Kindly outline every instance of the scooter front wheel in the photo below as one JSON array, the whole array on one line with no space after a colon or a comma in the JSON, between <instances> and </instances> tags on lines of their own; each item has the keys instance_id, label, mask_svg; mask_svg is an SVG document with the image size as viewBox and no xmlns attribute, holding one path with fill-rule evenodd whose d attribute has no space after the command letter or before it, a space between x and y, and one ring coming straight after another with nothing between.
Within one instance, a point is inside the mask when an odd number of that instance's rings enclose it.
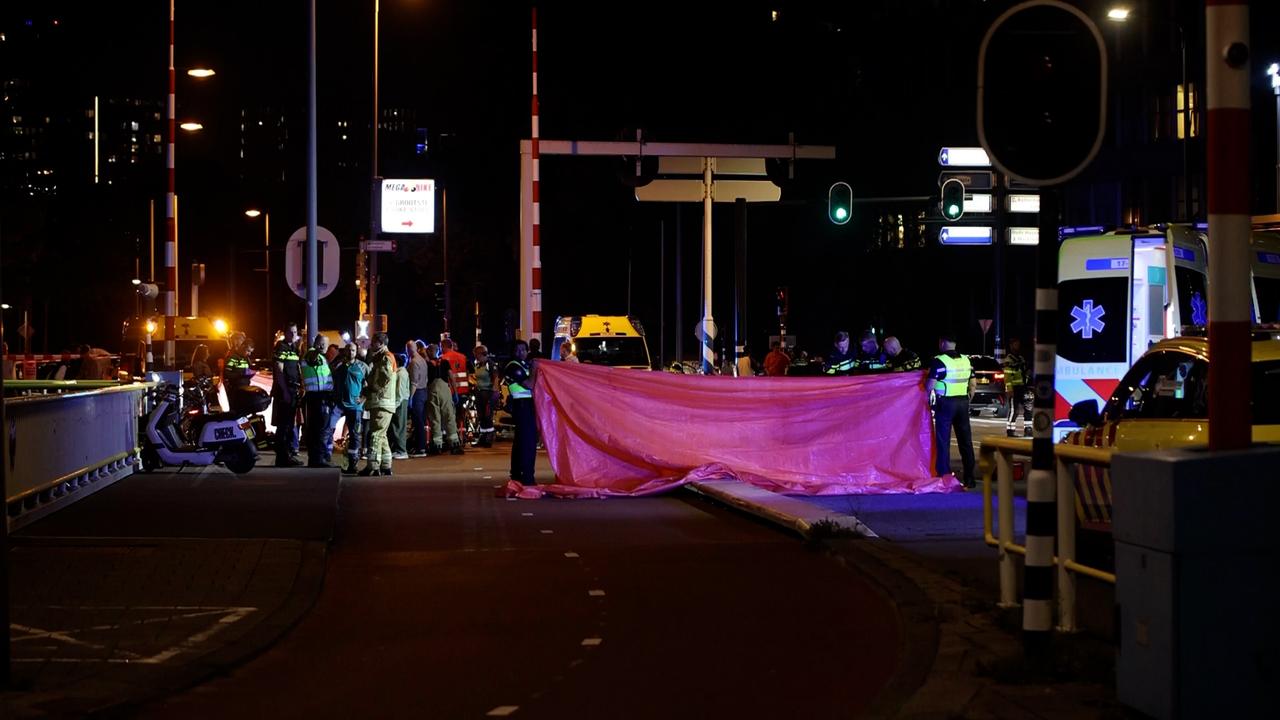
<instances>
[{"instance_id":1,"label":"scooter front wheel","mask_svg":"<svg viewBox=\"0 0 1280 720\"><path fill-rule=\"evenodd\" d=\"M229 470L237 474L243 474L252 470L256 464L258 456L251 445L246 442L228 448L222 453L221 460Z\"/></svg>"},{"instance_id":2,"label":"scooter front wheel","mask_svg":"<svg viewBox=\"0 0 1280 720\"><path fill-rule=\"evenodd\" d=\"M141 452L141 470L148 473L153 472L161 468L163 464L157 452L153 449L149 447L144 447Z\"/></svg>"}]
</instances>

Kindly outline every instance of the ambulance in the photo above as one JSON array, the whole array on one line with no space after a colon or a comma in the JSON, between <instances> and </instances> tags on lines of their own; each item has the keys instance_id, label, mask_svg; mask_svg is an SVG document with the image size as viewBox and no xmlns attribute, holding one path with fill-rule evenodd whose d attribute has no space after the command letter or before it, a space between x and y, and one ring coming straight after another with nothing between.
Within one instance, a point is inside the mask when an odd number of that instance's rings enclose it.
<instances>
[{"instance_id":1,"label":"ambulance","mask_svg":"<svg viewBox=\"0 0 1280 720\"><path fill-rule=\"evenodd\" d=\"M1280 323L1280 215L1255 217L1250 249L1252 276L1253 319L1255 323L1266 324Z\"/></svg>"},{"instance_id":2,"label":"ambulance","mask_svg":"<svg viewBox=\"0 0 1280 720\"><path fill-rule=\"evenodd\" d=\"M638 319L627 316L583 315L557 317L554 337L549 358L559 360L562 346L566 343L570 344L581 363L603 365L614 367L649 370L653 368L643 328Z\"/></svg>"},{"instance_id":3,"label":"ambulance","mask_svg":"<svg viewBox=\"0 0 1280 720\"><path fill-rule=\"evenodd\" d=\"M1058 302L1057 352L1055 367L1055 411L1054 438L1057 442L1077 426L1068 419L1071 406L1086 400L1095 400L1099 408L1104 406L1131 365L1157 342L1180 335L1183 327L1207 325L1207 238L1205 225L1173 224L1106 231L1101 227L1067 228L1060 230Z\"/></svg>"}]
</instances>

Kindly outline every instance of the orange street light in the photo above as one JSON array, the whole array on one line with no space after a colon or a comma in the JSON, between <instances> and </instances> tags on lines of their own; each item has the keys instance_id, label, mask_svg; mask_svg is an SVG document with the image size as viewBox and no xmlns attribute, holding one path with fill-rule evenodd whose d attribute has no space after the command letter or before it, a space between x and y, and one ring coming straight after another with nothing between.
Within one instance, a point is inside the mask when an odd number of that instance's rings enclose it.
<instances>
[{"instance_id":1,"label":"orange street light","mask_svg":"<svg viewBox=\"0 0 1280 720\"><path fill-rule=\"evenodd\" d=\"M216 74L214 70L209 68L192 68L187 71L187 75L198 78L205 78L210 77Z\"/></svg>"},{"instance_id":2,"label":"orange street light","mask_svg":"<svg viewBox=\"0 0 1280 720\"><path fill-rule=\"evenodd\" d=\"M202 130L204 126L198 122L184 122L178 126L183 130L189 132L193 132Z\"/></svg>"}]
</instances>

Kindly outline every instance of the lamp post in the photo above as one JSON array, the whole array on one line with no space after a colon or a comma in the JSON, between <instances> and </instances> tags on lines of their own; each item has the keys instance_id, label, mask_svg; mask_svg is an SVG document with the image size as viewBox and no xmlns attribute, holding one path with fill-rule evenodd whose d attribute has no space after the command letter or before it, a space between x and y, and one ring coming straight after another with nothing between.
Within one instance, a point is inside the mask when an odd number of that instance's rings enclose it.
<instances>
[{"instance_id":1,"label":"lamp post","mask_svg":"<svg viewBox=\"0 0 1280 720\"><path fill-rule=\"evenodd\" d=\"M256 209L245 210L245 215L253 219L263 215L264 223L264 272L265 278L264 282L266 330L266 342L272 342L271 303L270 264L269 231L269 211L265 213Z\"/></svg>"},{"instance_id":2,"label":"lamp post","mask_svg":"<svg viewBox=\"0 0 1280 720\"><path fill-rule=\"evenodd\" d=\"M1266 72L1270 79L1270 84L1276 99L1276 110L1277 114L1276 121L1277 136L1276 159L1276 173L1275 206L1276 212L1280 214L1280 63L1271 63L1268 67Z\"/></svg>"}]
</instances>

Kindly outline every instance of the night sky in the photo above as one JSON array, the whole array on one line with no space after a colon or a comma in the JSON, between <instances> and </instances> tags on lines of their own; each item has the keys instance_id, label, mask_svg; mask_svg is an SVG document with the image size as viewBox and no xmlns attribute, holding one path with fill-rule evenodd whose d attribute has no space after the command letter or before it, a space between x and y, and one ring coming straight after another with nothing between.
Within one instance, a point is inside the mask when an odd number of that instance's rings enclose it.
<instances>
[{"instance_id":1,"label":"night sky","mask_svg":"<svg viewBox=\"0 0 1280 720\"><path fill-rule=\"evenodd\" d=\"M859 198L935 194L939 146L977 144L974 107L977 45L989 20L1009 2L886 2L545 4L538 11L541 126L543 139L632 140L639 128L648 140L784 144L792 131L801 143L837 146L837 160L800 162L778 205L751 205L748 223L748 333L758 351L774 324L772 298L776 286L791 287L791 327L803 346L821 352L836 329L886 328L923 352L938 330L957 330L974 351L981 337L974 319L990 314L989 251L935 247L886 253L867 244L875 213L859 208L851 224L837 228L826 220L826 191L833 180L848 180ZM505 317L518 309L519 138L529 135L530 15L526 4L382 0L381 105L413 109L433 140L425 157L383 138L382 175L432 177L449 189L449 259L455 335L470 345L473 302L482 302L486 342L499 345ZM261 333L262 319L245 317L261 298L262 276L245 271L260 261L261 228L242 216L243 208L271 203L274 246L305 221L306 2L179 2L177 9L177 66L215 66L219 75L200 84L179 74L179 116L201 117L206 131L180 138L177 173L181 205L182 307L187 308L186 269L193 258L209 263L203 314L234 312L242 327ZM633 167L624 160L543 157L542 218L545 334L556 314L633 312L650 330L652 351L671 359L675 343L674 240L683 235L684 353L692 358L699 299L701 208L665 204L638 203L621 179ZM59 18L59 38L19 71L69 95L132 95L163 99L166 83L167 2L5 4L4 25ZM319 2L319 126L352 121L362 165L355 173L331 167L343 150L321 139L319 221L340 237L345 265L368 226L367 136L371 112L372 0ZM49 296L49 343L55 346L87 340L114 350L120 320L132 312L133 298L112 273L131 275L137 245L111 237L78 241L71 258L79 284L111 304L90 316L77 296L27 288L40 301ZM389 314L393 339L440 331L430 306L432 283L441 279L441 237L402 238L395 256L384 256L380 310ZM236 119L242 107L280 106L289 116L289 174L282 187L235 175ZM716 212L715 316L722 328L732 324L733 209L723 204ZM347 273L342 288L321 303L321 325L329 328L355 320L355 293ZM304 313L278 276L273 287L276 318ZM1029 338L1031 312L1014 309L1005 322ZM1030 270L1011 280L1010 297L1031 297ZM162 213L163 174L134 194L155 199ZM11 272L12 247L5 244L5 295L24 282ZM1016 247L1010 260L1014 273L1031 265L1032 252ZM234 302L229 281L233 260L238 268Z\"/></svg>"}]
</instances>

